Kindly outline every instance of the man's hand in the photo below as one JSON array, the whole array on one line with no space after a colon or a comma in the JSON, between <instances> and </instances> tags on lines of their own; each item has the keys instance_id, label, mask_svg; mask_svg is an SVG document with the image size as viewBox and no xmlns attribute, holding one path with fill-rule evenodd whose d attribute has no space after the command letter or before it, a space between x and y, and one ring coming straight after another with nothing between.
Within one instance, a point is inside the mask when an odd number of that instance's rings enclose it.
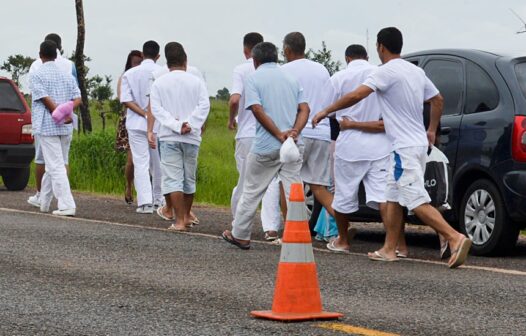
<instances>
[{"instance_id":1,"label":"man's hand","mask_svg":"<svg viewBox=\"0 0 526 336\"><path fill-rule=\"evenodd\" d=\"M148 143L151 149L156 149L157 145L156 136L152 131L148 131L147 135Z\"/></svg>"},{"instance_id":2,"label":"man's hand","mask_svg":"<svg viewBox=\"0 0 526 336\"><path fill-rule=\"evenodd\" d=\"M229 129L233 131L236 130L237 126L237 123L235 119L230 119L227 126L228 126Z\"/></svg>"},{"instance_id":3,"label":"man's hand","mask_svg":"<svg viewBox=\"0 0 526 336\"><path fill-rule=\"evenodd\" d=\"M354 122L351 118L345 117L343 117L340 123L340 128L343 130L345 130L354 128Z\"/></svg>"},{"instance_id":4,"label":"man's hand","mask_svg":"<svg viewBox=\"0 0 526 336\"><path fill-rule=\"evenodd\" d=\"M312 120L312 127L315 128L319 123L320 122L327 116L326 110L322 110L315 115Z\"/></svg>"},{"instance_id":5,"label":"man's hand","mask_svg":"<svg viewBox=\"0 0 526 336\"><path fill-rule=\"evenodd\" d=\"M184 122L181 129L181 133L182 135L190 133L192 130L192 129L188 122Z\"/></svg>"},{"instance_id":6,"label":"man's hand","mask_svg":"<svg viewBox=\"0 0 526 336\"><path fill-rule=\"evenodd\" d=\"M294 141L297 142L299 133L298 130L294 129L290 129L290 130L285 133L287 133L287 137L289 137L293 138Z\"/></svg>"},{"instance_id":7,"label":"man's hand","mask_svg":"<svg viewBox=\"0 0 526 336\"><path fill-rule=\"evenodd\" d=\"M70 124L74 121L73 120L72 118L68 116L68 118L67 116L64 120L64 124Z\"/></svg>"},{"instance_id":8,"label":"man's hand","mask_svg":"<svg viewBox=\"0 0 526 336\"><path fill-rule=\"evenodd\" d=\"M437 132L428 130L427 133L428 140L429 142L429 146L433 146L435 144L436 138L436 133Z\"/></svg>"},{"instance_id":9,"label":"man's hand","mask_svg":"<svg viewBox=\"0 0 526 336\"><path fill-rule=\"evenodd\" d=\"M280 133L277 138L281 143L283 143L287 140L289 132L290 131L286 131L284 132L280 132Z\"/></svg>"}]
</instances>

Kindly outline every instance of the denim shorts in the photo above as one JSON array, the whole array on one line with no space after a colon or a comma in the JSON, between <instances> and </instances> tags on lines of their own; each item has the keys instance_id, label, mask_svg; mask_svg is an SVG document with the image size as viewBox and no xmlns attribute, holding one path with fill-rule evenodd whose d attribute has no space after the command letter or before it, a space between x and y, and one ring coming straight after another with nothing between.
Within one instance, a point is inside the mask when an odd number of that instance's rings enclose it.
<instances>
[{"instance_id":1,"label":"denim shorts","mask_svg":"<svg viewBox=\"0 0 526 336\"><path fill-rule=\"evenodd\" d=\"M165 195L175 192L182 192L185 194L194 194L196 190L196 180L197 162L199 146L187 143L171 141L160 141L161 162L162 180L162 193Z\"/></svg>"}]
</instances>

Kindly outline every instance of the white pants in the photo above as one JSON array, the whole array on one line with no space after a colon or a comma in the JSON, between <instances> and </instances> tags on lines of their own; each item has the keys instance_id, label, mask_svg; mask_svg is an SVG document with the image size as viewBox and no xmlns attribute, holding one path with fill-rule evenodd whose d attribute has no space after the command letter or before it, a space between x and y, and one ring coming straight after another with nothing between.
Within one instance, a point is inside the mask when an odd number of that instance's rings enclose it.
<instances>
[{"instance_id":1,"label":"white pants","mask_svg":"<svg viewBox=\"0 0 526 336\"><path fill-rule=\"evenodd\" d=\"M279 182L277 178L274 178L268 187L263 197L261 215L261 219L263 231L278 231L281 227L281 219L279 201L280 203L280 193ZM253 138L242 138L236 140L235 156L237 171L238 169L239 176L237 184L233 190L231 200L231 209L234 220L235 220L237 206L242 193L245 179L246 169L246 158L252 146Z\"/></svg>"},{"instance_id":2,"label":"white pants","mask_svg":"<svg viewBox=\"0 0 526 336\"><path fill-rule=\"evenodd\" d=\"M232 234L235 238L245 240L250 240L254 216L266 190L276 176L277 175L282 183L287 201L290 193L290 187L292 183L302 183L300 172L302 166L303 146L299 146L300 154L300 158L296 162L284 164L280 162L279 150L268 154L262 154L248 153L246 160L246 170L243 191L236 210L236 216L233 225Z\"/></svg>"},{"instance_id":3,"label":"white pants","mask_svg":"<svg viewBox=\"0 0 526 336\"><path fill-rule=\"evenodd\" d=\"M39 139L45 165L45 173L42 180L40 199L41 201L41 209L48 210L54 194L58 201L58 209L61 210L75 209L76 207L71 191L67 173L65 166L64 158L69 150L71 139L71 135L59 136L40 136Z\"/></svg>"},{"instance_id":4,"label":"white pants","mask_svg":"<svg viewBox=\"0 0 526 336\"><path fill-rule=\"evenodd\" d=\"M151 149L148 143L146 131L130 129L128 132L129 141L134 167L134 183L137 194L137 200L138 206L149 204L158 203L162 202L160 159L158 149ZM150 180L150 173L152 177L152 182ZM153 193L152 190L152 183L153 181Z\"/></svg>"}]
</instances>

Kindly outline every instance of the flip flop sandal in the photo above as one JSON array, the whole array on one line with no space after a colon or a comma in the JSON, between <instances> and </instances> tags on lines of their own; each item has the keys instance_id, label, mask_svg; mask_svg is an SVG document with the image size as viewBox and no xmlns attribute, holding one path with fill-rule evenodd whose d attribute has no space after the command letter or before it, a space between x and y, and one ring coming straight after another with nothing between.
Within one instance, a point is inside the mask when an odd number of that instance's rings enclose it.
<instances>
[{"instance_id":1,"label":"flip flop sandal","mask_svg":"<svg viewBox=\"0 0 526 336\"><path fill-rule=\"evenodd\" d=\"M372 253L368 253L368 257L370 260L377 261L392 262L399 261L399 259L397 258L388 258L378 251L376 251Z\"/></svg>"},{"instance_id":2,"label":"flip flop sandal","mask_svg":"<svg viewBox=\"0 0 526 336\"><path fill-rule=\"evenodd\" d=\"M274 237L274 235L271 235L267 232L265 232L264 239L267 241L274 241L280 238L278 236L277 233Z\"/></svg>"},{"instance_id":3,"label":"flip flop sandal","mask_svg":"<svg viewBox=\"0 0 526 336\"><path fill-rule=\"evenodd\" d=\"M170 218L165 215L164 216L163 210L162 212L163 207L158 207L160 208L157 208L156 212L158 216L162 218L164 220L169 221L173 221L174 219L175 218Z\"/></svg>"},{"instance_id":4,"label":"flip flop sandal","mask_svg":"<svg viewBox=\"0 0 526 336\"><path fill-rule=\"evenodd\" d=\"M178 228L174 225L173 224L168 228L167 229L168 231L177 232L184 232L188 231L185 227L185 229Z\"/></svg>"},{"instance_id":5,"label":"flip flop sandal","mask_svg":"<svg viewBox=\"0 0 526 336\"><path fill-rule=\"evenodd\" d=\"M451 252L449 248L449 243L448 241L444 241L446 242L440 246L440 258L443 259L449 258L451 256Z\"/></svg>"},{"instance_id":6,"label":"flip flop sandal","mask_svg":"<svg viewBox=\"0 0 526 336\"><path fill-rule=\"evenodd\" d=\"M249 243L245 244L241 243L234 238L233 236L229 237L224 231L222 234L222 238L229 243L243 250L248 250L250 249L250 245Z\"/></svg>"},{"instance_id":7,"label":"flip flop sandal","mask_svg":"<svg viewBox=\"0 0 526 336\"><path fill-rule=\"evenodd\" d=\"M342 248L338 247L334 244L335 242L335 240L333 240L326 245L327 249L333 252L337 253L350 254L350 251L347 249Z\"/></svg>"},{"instance_id":8,"label":"flip flop sandal","mask_svg":"<svg viewBox=\"0 0 526 336\"><path fill-rule=\"evenodd\" d=\"M452 256L454 256L454 257L453 261L448 264L449 268L456 268L464 263L466 259L472 244L471 240L467 238L464 238L461 243L459 247L455 250L451 251Z\"/></svg>"},{"instance_id":9,"label":"flip flop sandal","mask_svg":"<svg viewBox=\"0 0 526 336\"><path fill-rule=\"evenodd\" d=\"M406 258L408 257L407 253L401 253L400 251L396 250L395 252L397 257L400 258Z\"/></svg>"}]
</instances>

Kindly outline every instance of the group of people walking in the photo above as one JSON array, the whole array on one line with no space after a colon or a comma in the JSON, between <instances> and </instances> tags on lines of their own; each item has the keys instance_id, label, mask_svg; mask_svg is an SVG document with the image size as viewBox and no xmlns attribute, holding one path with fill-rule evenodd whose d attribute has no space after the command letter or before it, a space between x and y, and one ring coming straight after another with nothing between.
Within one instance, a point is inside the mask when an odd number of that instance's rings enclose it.
<instances>
[{"instance_id":1,"label":"group of people walking","mask_svg":"<svg viewBox=\"0 0 526 336\"><path fill-rule=\"evenodd\" d=\"M348 254L352 236L347 216L358 210L358 189L361 182L365 185L367 206L380 211L387 232L383 248L368 254L370 259L380 261L395 261L408 254L403 235L403 206L407 208L442 235L451 249L450 268L463 264L471 246L470 240L452 228L432 205L424 186L424 173L428 146L434 143L443 103L440 93L420 68L400 58L403 42L402 33L395 27L381 29L377 36L377 51L383 66L377 67L369 63L367 52L362 45L350 45L345 52L347 68L331 76L323 65L305 58L306 40L300 32L291 32L284 37L283 48L286 64L278 65L278 49L256 32L245 34L243 41L244 62L234 69L228 128L236 131L235 161L240 178L232 193L232 229L221 233L224 240L244 250L249 249L253 223L258 207L262 201L261 217L266 240L278 240L282 215L286 218L288 194L292 183L303 182L309 185L314 197L337 222L339 236L326 245L329 250ZM199 70L189 65L184 47L175 41L165 45L166 67L158 66L160 47L154 40L144 43L142 52L132 51L128 56L124 73L119 80L118 95L126 110L119 123L117 148L128 152L126 202L133 203L132 180L137 194L137 214L156 213L165 220L174 221L169 230L184 231L199 221L191 211L196 187L197 158L203 130L211 107L205 82ZM71 100L80 105L80 95L72 70L65 71L56 55L61 43L47 39L40 46L41 67L30 75L33 104L33 128L45 167L42 190L27 201L47 212L53 192L59 201L57 215L75 215L75 205L70 191L66 168L72 130L71 119L62 125L54 124L50 113L60 104ZM295 161L280 161L280 147L289 138L293 139L300 155ZM331 154L331 133L328 117L336 118L341 129L333 156ZM423 102L431 104L430 125L426 131L423 121ZM334 194L329 189L333 184Z\"/></svg>"}]
</instances>

